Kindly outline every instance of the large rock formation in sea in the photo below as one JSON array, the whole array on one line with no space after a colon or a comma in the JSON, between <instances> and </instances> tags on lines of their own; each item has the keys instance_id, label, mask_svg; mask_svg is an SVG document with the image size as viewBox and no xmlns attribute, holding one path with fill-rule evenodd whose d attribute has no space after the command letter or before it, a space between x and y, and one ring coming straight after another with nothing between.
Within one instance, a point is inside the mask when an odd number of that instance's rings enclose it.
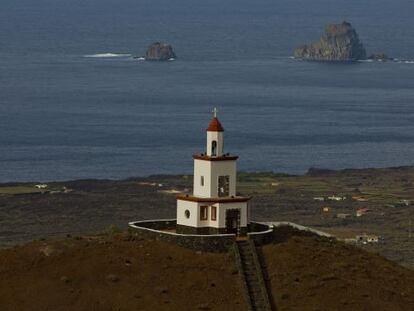
<instances>
[{"instance_id":1,"label":"large rock formation in sea","mask_svg":"<svg viewBox=\"0 0 414 311\"><path fill-rule=\"evenodd\" d=\"M350 23L345 21L340 24L330 24L326 26L325 33L318 42L316 42L298 47L294 52L294 57L299 59L319 61L354 61L364 59L366 59L366 51L359 39L358 35Z\"/></svg>"},{"instance_id":2,"label":"large rock formation in sea","mask_svg":"<svg viewBox=\"0 0 414 311\"><path fill-rule=\"evenodd\" d=\"M169 44L164 43L160 42L155 42L149 46L146 52L145 58L146 60L157 61L164 61L176 58L176 56L171 45Z\"/></svg>"}]
</instances>

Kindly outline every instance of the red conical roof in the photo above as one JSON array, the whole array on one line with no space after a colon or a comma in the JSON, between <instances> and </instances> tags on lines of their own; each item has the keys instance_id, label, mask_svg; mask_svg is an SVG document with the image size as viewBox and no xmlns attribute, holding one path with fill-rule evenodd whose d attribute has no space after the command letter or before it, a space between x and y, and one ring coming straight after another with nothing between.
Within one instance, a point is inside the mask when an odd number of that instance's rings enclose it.
<instances>
[{"instance_id":1,"label":"red conical roof","mask_svg":"<svg viewBox=\"0 0 414 311\"><path fill-rule=\"evenodd\" d=\"M222 132L224 131L224 129L221 124L217 117L213 117L213 118L210 123L207 129L207 131Z\"/></svg>"}]
</instances>

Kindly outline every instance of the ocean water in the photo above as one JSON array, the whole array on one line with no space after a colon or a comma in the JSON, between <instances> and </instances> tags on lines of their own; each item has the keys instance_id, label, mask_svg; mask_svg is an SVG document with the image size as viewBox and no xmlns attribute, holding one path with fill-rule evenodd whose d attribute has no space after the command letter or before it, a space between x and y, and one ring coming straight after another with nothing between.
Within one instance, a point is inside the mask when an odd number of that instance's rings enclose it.
<instances>
[{"instance_id":1,"label":"ocean water","mask_svg":"<svg viewBox=\"0 0 414 311\"><path fill-rule=\"evenodd\" d=\"M192 173L192 153L204 152L206 127L211 117L211 109L217 106L225 131L226 152L240 154L239 169L249 171L272 171L303 174L309 167L340 168L382 167L414 164L414 25L414 2L410 0L286 0L270 1L225 0L1 0L0 9L0 181L61 180L84 178L121 178L153 174ZM350 21L356 29L368 52L384 52L403 61L397 62L365 62L344 65L301 62L291 58L293 49L300 44L318 39L327 23ZM172 43L178 57L174 62L158 63L135 60L130 56L143 55L148 45L157 39Z\"/></svg>"}]
</instances>

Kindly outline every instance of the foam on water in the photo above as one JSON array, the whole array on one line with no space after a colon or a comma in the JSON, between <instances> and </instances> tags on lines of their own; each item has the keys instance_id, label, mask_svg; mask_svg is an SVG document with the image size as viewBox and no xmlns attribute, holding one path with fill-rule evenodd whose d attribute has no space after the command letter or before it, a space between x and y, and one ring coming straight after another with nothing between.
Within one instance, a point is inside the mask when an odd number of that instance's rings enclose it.
<instances>
[{"instance_id":1,"label":"foam on water","mask_svg":"<svg viewBox=\"0 0 414 311\"><path fill-rule=\"evenodd\" d=\"M365 63L370 63L374 62L383 63L389 63L406 64L414 64L414 60L402 60L395 58L397 59L387 60L375 60L371 59L363 60L358 60L358 62Z\"/></svg>"},{"instance_id":2,"label":"foam on water","mask_svg":"<svg viewBox=\"0 0 414 311\"><path fill-rule=\"evenodd\" d=\"M414 64L414 60L407 59L405 60L395 59L390 62L392 62L400 64Z\"/></svg>"},{"instance_id":3,"label":"foam on water","mask_svg":"<svg viewBox=\"0 0 414 311\"><path fill-rule=\"evenodd\" d=\"M99 54L84 55L84 57L93 58L107 58L124 57L129 57L132 55L130 54L126 54L108 53L97 53Z\"/></svg>"}]
</instances>

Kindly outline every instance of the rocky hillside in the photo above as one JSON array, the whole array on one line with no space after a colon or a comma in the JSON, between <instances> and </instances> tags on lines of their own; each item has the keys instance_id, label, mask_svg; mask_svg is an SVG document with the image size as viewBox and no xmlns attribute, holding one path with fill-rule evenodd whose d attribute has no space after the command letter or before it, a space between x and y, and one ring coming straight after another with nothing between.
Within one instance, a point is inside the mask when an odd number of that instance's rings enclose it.
<instances>
[{"instance_id":1,"label":"rocky hillside","mask_svg":"<svg viewBox=\"0 0 414 311\"><path fill-rule=\"evenodd\" d=\"M240 280L232 254L211 254L196 252L161 242L140 240L128 233L123 235L76 238L71 237L58 241L39 241L0 251L0 303L2 311L17 310L104 310L246 310ZM347 245L290 230L277 232L279 238L274 243L259 249L265 271L265 277L271 290L273 303L280 310L414 310L414 271L404 268L381 257Z\"/></svg>"},{"instance_id":2,"label":"rocky hillside","mask_svg":"<svg viewBox=\"0 0 414 311\"><path fill-rule=\"evenodd\" d=\"M382 257L359 249L353 246L323 238L313 236L306 233L291 230L289 227L282 227L278 233L280 239L276 243L265 246L261 250L268 281L277 310L295 310L299 311L312 310L335 310L398 311L414 310L414 271L402 267Z\"/></svg>"},{"instance_id":3,"label":"rocky hillside","mask_svg":"<svg viewBox=\"0 0 414 311\"><path fill-rule=\"evenodd\" d=\"M234 259L228 254L212 254L198 253L162 242L137 240L129 236L120 235L114 237L108 236L85 238L69 238L60 241L36 242L6 250L0 251L0 311L50 310L57 311L96 311L132 310L246 310Z\"/></svg>"},{"instance_id":4,"label":"rocky hillside","mask_svg":"<svg viewBox=\"0 0 414 311\"><path fill-rule=\"evenodd\" d=\"M317 61L352 61L364 59L366 58L366 51L359 39L358 35L350 23L344 21L342 24L330 24L326 26L325 33L318 42L313 43L299 47L294 52L295 58Z\"/></svg>"}]
</instances>

